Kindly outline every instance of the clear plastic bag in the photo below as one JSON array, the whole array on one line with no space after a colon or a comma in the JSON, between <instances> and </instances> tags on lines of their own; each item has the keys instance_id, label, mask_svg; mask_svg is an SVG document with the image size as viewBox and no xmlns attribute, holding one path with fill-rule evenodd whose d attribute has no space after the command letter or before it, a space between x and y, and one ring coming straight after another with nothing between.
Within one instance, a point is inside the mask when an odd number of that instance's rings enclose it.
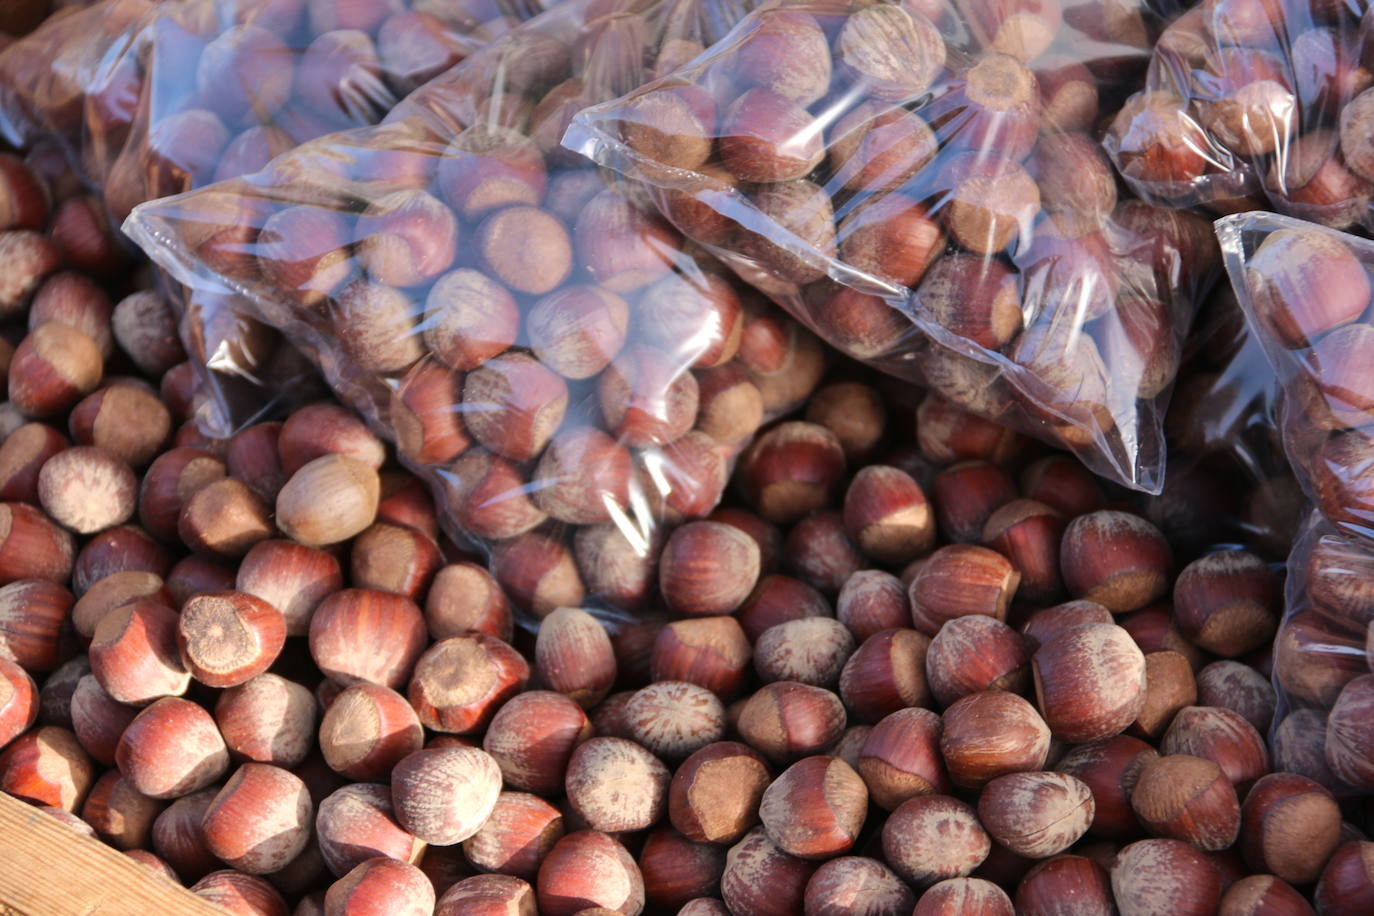
<instances>
[{"instance_id":1,"label":"clear plastic bag","mask_svg":"<svg viewBox=\"0 0 1374 916\"><path fill-rule=\"evenodd\" d=\"M37 108L43 119L23 125L23 134L56 135L69 143L85 178L100 192L116 225L136 204L257 171L274 157L325 133L376 123L406 94L445 70L518 21L539 11L516 0L460 0L439 4L387 0L341 5L331 0L181 0L147 8L137 17L127 0L106 0L79 16L99 18L95 38L75 33L58 58L70 60L69 99L59 109L17 97L0 100L0 110ZM283 377L282 368L293 360L286 347L234 297L165 284L164 292L181 315L183 339L200 375L197 417L205 433L222 438L269 413L292 405L294 391L315 391L308 377ZM36 35L22 43L38 56L53 43L52 36ZM128 26L117 33L104 21L119 12Z\"/></svg>"},{"instance_id":2,"label":"clear plastic bag","mask_svg":"<svg viewBox=\"0 0 1374 916\"><path fill-rule=\"evenodd\" d=\"M1370 30L1374 23L1362 4L1305 0L1272 3L1208 0L1178 18L1164 31L1153 53L1146 88L1127 100L1106 134L1104 145L1127 183L1143 198L1166 206L1201 206L1219 215L1266 208L1335 228L1374 227L1369 201L1374 187L1374 78L1369 71Z\"/></svg>"},{"instance_id":3,"label":"clear plastic bag","mask_svg":"<svg viewBox=\"0 0 1374 916\"><path fill-rule=\"evenodd\" d=\"M1206 220L1119 198L1115 178L1092 133L1099 111L1108 111L1144 69L1153 23L1142 5L1088 1L1070 5L964 0L960 2L846 7L814 2L759 9L705 54L667 77L577 115L563 143L641 182L668 219L833 345L870 365L929 386L964 407L1070 449L1101 475L1138 489L1159 492L1164 460L1162 417L1195 301L1218 273L1214 239Z\"/></svg>"},{"instance_id":4,"label":"clear plastic bag","mask_svg":"<svg viewBox=\"0 0 1374 916\"><path fill-rule=\"evenodd\" d=\"M1374 789L1374 771L1369 764L1374 743L1374 722L1365 699L1374 688L1370 653L1374 600L1370 595L1374 571L1374 324L1369 323L1374 242L1277 214L1249 213L1219 219L1217 226L1229 276L1253 333L1263 347L1274 370L1280 392L1278 416L1283 447L1301 486L1315 508L1289 558L1286 614L1273 648L1275 680L1285 704L1273 732L1276 754L1305 762L1305 772L1324 762L1328 771L1306 774L1363 793Z\"/></svg>"},{"instance_id":5,"label":"clear plastic bag","mask_svg":"<svg viewBox=\"0 0 1374 916\"><path fill-rule=\"evenodd\" d=\"M182 282L244 295L260 318L313 358L337 394L395 444L402 460L431 484L450 532L489 550L494 570L515 600L540 617L563 603L630 609L646 599L665 524L706 516L721 496L730 463L765 418L799 406L819 380L826 359L818 340L727 277L615 178L557 146L574 109L624 92L647 78L659 59L713 40L730 7L692 0L620 10L602 0L578 0L536 17L412 95L381 126L338 133L305 144L257 174L136 208L125 229Z\"/></svg>"}]
</instances>

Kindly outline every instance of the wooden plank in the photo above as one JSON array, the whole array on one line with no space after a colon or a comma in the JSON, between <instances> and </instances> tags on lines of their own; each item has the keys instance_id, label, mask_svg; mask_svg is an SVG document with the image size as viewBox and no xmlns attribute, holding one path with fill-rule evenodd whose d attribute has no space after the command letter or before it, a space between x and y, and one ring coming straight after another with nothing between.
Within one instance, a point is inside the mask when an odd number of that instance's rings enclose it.
<instances>
[{"instance_id":1,"label":"wooden plank","mask_svg":"<svg viewBox=\"0 0 1374 916\"><path fill-rule=\"evenodd\" d=\"M0 792L0 916L204 916L225 916L224 911L153 873L107 845L81 835L35 808Z\"/></svg>"}]
</instances>

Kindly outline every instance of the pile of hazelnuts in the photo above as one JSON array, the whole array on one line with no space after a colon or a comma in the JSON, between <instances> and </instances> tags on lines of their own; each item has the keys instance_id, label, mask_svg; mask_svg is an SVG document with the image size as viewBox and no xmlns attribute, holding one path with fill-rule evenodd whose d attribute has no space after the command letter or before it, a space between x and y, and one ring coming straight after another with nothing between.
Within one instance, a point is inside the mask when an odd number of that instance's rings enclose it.
<instances>
[{"instance_id":1,"label":"pile of hazelnuts","mask_svg":"<svg viewBox=\"0 0 1374 916\"><path fill-rule=\"evenodd\" d=\"M807 4L754 11L719 52L691 67L682 78L658 82L576 118L585 146L615 145L654 191L671 222L808 321L841 352L903 372L965 407L1119 467L1152 462L1162 415L1156 400L1175 379L1192 296L1208 286L1219 265L1207 220L1119 195L1116 176L1092 131L1117 102L1117 90L1144 67L1152 23L1132 4L1083 3L1077 13L1050 2L931 1L843 5Z\"/></svg>"},{"instance_id":2,"label":"pile of hazelnuts","mask_svg":"<svg viewBox=\"0 0 1374 916\"><path fill-rule=\"evenodd\" d=\"M1272 568L1248 550L1177 557L1163 533L1074 462L932 394L923 398L848 364L831 367L800 413L767 426L741 453L722 506L665 534L638 610L606 613L593 601L540 606L549 585L583 574L575 558L551 581L531 551L506 581L441 535L427 491L360 420L339 405L321 402L218 442L194 428L171 313L147 292L111 305L69 269L80 257L42 207L0 233L0 246L49 246L53 265L13 298L11 316L32 325L9 358L5 440L0 445L0 788L237 914L689 913L1052 913L1071 900L1083 912L1307 912L1309 895L1324 914L1367 911L1374 883L1357 810L1338 800L1341 756L1359 753L1349 736L1292 730L1270 752L1263 739L1275 706L1268 651L1282 604ZM2 158L8 188L41 180L17 157Z\"/></svg>"},{"instance_id":3,"label":"pile of hazelnuts","mask_svg":"<svg viewBox=\"0 0 1374 916\"><path fill-rule=\"evenodd\" d=\"M1362 6L1315 2L1253 3L1242 0L1208 0L1183 13L1163 31L1156 47L1146 88L1128 99L1110 126L1106 142L1123 176L1143 196L1163 204L1202 205L1220 214L1272 207L1299 218L1335 228L1370 225L1369 204L1374 181L1374 147L1369 126L1374 104L1367 37L1370 21Z\"/></svg>"}]
</instances>

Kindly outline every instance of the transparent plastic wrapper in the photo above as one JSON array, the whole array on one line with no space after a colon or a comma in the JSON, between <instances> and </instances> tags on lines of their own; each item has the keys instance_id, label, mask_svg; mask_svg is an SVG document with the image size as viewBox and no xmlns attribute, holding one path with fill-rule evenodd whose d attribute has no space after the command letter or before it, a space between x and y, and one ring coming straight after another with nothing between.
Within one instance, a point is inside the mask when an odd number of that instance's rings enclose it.
<instances>
[{"instance_id":1,"label":"transparent plastic wrapper","mask_svg":"<svg viewBox=\"0 0 1374 916\"><path fill-rule=\"evenodd\" d=\"M1278 561L1286 558L1309 507L1284 454L1277 423L1278 382L1260 343L1250 331L1230 284L1219 282L1201 306L1186 343L1181 369L1165 422L1169 453L1168 473L1161 495L1148 502L1147 514L1168 536L1175 548L1185 554L1224 543L1242 544Z\"/></svg>"},{"instance_id":2,"label":"transparent plastic wrapper","mask_svg":"<svg viewBox=\"0 0 1374 916\"><path fill-rule=\"evenodd\" d=\"M1016 0L933 2L846 7L814 2L759 9L700 57L669 76L576 116L563 144L640 181L671 222L847 355L937 390L961 406L1070 449L1104 477L1155 493L1164 479L1162 417L1195 301L1220 266L1208 222L1119 197L1115 176L1091 131L1142 73L1154 24L1142 6L1093 0L1067 5Z\"/></svg>"},{"instance_id":3,"label":"transparent plastic wrapper","mask_svg":"<svg viewBox=\"0 0 1374 916\"><path fill-rule=\"evenodd\" d=\"M518 0L454 0L438 4L403 0L371 0L342 4L329 0L181 0L156 6L119 36L84 48L98 62L80 80L80 135L76 152L82 174L100 192L116 225L139 203L259 170L271 159L305 141L333 131L376 123L404 96L538 9ZM165 286L164 292L177 307L183 323L183 339L201 375L196 416L205 433L223 438L275 409L289 407L293 393L311 390L308 377L292 376L282 370L304 366L233 297Z\"/></svg>"},{"instance_id":4,"label":"transparent plastic wrapper","mask_svg":"<svg viewBox=\"0 0 1374 916\"><path fill-rule=\"evenodd\" d=\"M648 78L660 58L703 45L727 29L734 11L699 0L621 10L597 0L569 3L530 21L413 94L379 127L344 132L309 142L252 176L136 208L125 229L182 282L234 292L315 361L338 395L395 444L402 460L431 484L449 532L488 550L494 572L516 602L539 617L564 604L631 610L646 602L657 586L653 565L667 525L708 515L721 496L731 462L766 417L799 407L820 379L826 354L814 336L736 283L614 178L557 145L575 108L625 91Z\"/></svg>"},{"instance_id":5,"label":"transparent plastic wrapper","mask_svg":"<svg viewBox=\"0 0 1374 916\"><path fill-rule=\"evenodd\" d=\"M1219 219L1217 228L1231 281L1251 328L1267 354L1279 384L1278 419L1285 452L1314 510L1289 559L1286 614L1274 646L1274 678L1286 703L1273 734L1276 758L1302 753L1308 770L1325 765L1324 778L1350 791L1374 791L1374 668L1374 485L1374 324L1370 324L1371 270L1374 265L1374 242L1277 214L1249 213Z\"/></svg>"},{"instance_id":6,"label":"transparent plastic wrapper","mask_svg":"<svg viewBox=\"0 0 1374 916\"><path fill-rule=\"evenodd\" d=\"M1108 128L1104 144L1122 176L1138 195L1162 206L1203 207L1219 215L1264 208L1335 228L1374 227L1370 203L1374 180L1374 79L1369 71L1373 20L1361 4L1309 0L1263 3L1252 0L1208 0L1174 20L1161 36L1153 54L1145 88L1127 101Z\"/></svg>"}]
</instances>

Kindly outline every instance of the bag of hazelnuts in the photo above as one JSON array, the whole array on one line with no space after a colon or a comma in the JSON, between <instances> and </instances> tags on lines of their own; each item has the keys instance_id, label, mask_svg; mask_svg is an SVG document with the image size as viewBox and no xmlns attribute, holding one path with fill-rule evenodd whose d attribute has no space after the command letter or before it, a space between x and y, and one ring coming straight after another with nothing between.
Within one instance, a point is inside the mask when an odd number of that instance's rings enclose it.
<instances>
[{"instance_id":1,"label":"bag of hazelnuts","mask_svg":"<svg viewBox=\"0 0 1374 916\"><path fill-rule=\"evenodd\" d=\"M575 117L564 144L640 182L668 220L840 350L875 367L933 388L962 407L1070 449L1099 474L1136 489L1158 493L1164 478L1163 414L1195 301L1219 271L1208 221L1125 199L1094 134L1095 125L1142 76L1155 24L1144 4L1107 0L917 0L872 4L813 1L757 9L720 42L680 70Z\"/></svg>"},{"instance_id":2,"label":"bag of hazelnuts","mask_svg":"<svg viewBox=\"0 0 1374 916\"><path fill-rule=\"evenodd\" d=\"M737 282L666 223L632 186L558 145L570 116L586 104L616 97L724 34L738 15L727 4L698 0L629 4L607 0L573 0L529 21L412 94L379 126L340 132L304 144L254 175L137 207L124 228L182 282L234 292L252 303L255 315L311 356L336 393L394 445L401 460L430 483L449 533L488 552L494 572L516 602L540 617L563 605L629 610L644 602L654 587L653 564L667 526L711 513L722 494L731 464L766 418L800 407L818 383L827 358L818 339Z\"/></svg>"},{"instance_id":3,"label":"bag of hazelnuts","mask_svg":"<svg viewBox=\"0 0 1374 916\"><path fill-rule=\"evenodd\" d=\"M6 73L5 60L36 64L58 36L64 39L56 59L73 63L37 82L0 101L0 121L8 120L4 109L38 112L22 132L64 138L117 226L137 204L257 171L273 158L310 139L339 130L376 123L407 94L540 9L519 0L189 0L158 5L130 0L102 0L79 18L96 19L84 31L54 27L57 36L37 34L0 57L0 73ZM270 412L312 398L318 390L304 360L232 293L162 284L181 317L183 342L199 374L196 417L204 433L222 439Z\"/></svg>"},{"instance_id":4,"label":"bag of hazelnuts","mask_svg":"<svg viewBox=\"0 0 1374 916\"><path fill-rule=\"evenodd\" d=\"M1370 317L1374 242L1281 215L1257 212L1226 217L1216 223L1228 273L1252 331L1264 348L1280 386L1278 417L1285 452L1314 510L1304 525L1289 557L1285 615L1274 644L1272 669L1284 704L1273 735L1276 763L1348 792L1374 790L1374 571L1374 325Z\"/></svg>"},{"instance_id":5,"label":"bag of hazelnuts","mask_svg":"<svg viewBox=\"0 0 1374 916\"><path fill-rule=\"evenodd\" d=\"M1153 53L1145 87L1126 101L1107 130L1104 145L1127 183L1140 197L1162 206L1201 207L1217 215L1268 208L1333 228L1374 227L1374 210L1369 206L1374 180L1374 79L1369 70L1373 19L1361 3L1297 0L1273 3L1254 0L1207 0L1173 21L1161 35Z\"/></svg>"}]
</instances>

